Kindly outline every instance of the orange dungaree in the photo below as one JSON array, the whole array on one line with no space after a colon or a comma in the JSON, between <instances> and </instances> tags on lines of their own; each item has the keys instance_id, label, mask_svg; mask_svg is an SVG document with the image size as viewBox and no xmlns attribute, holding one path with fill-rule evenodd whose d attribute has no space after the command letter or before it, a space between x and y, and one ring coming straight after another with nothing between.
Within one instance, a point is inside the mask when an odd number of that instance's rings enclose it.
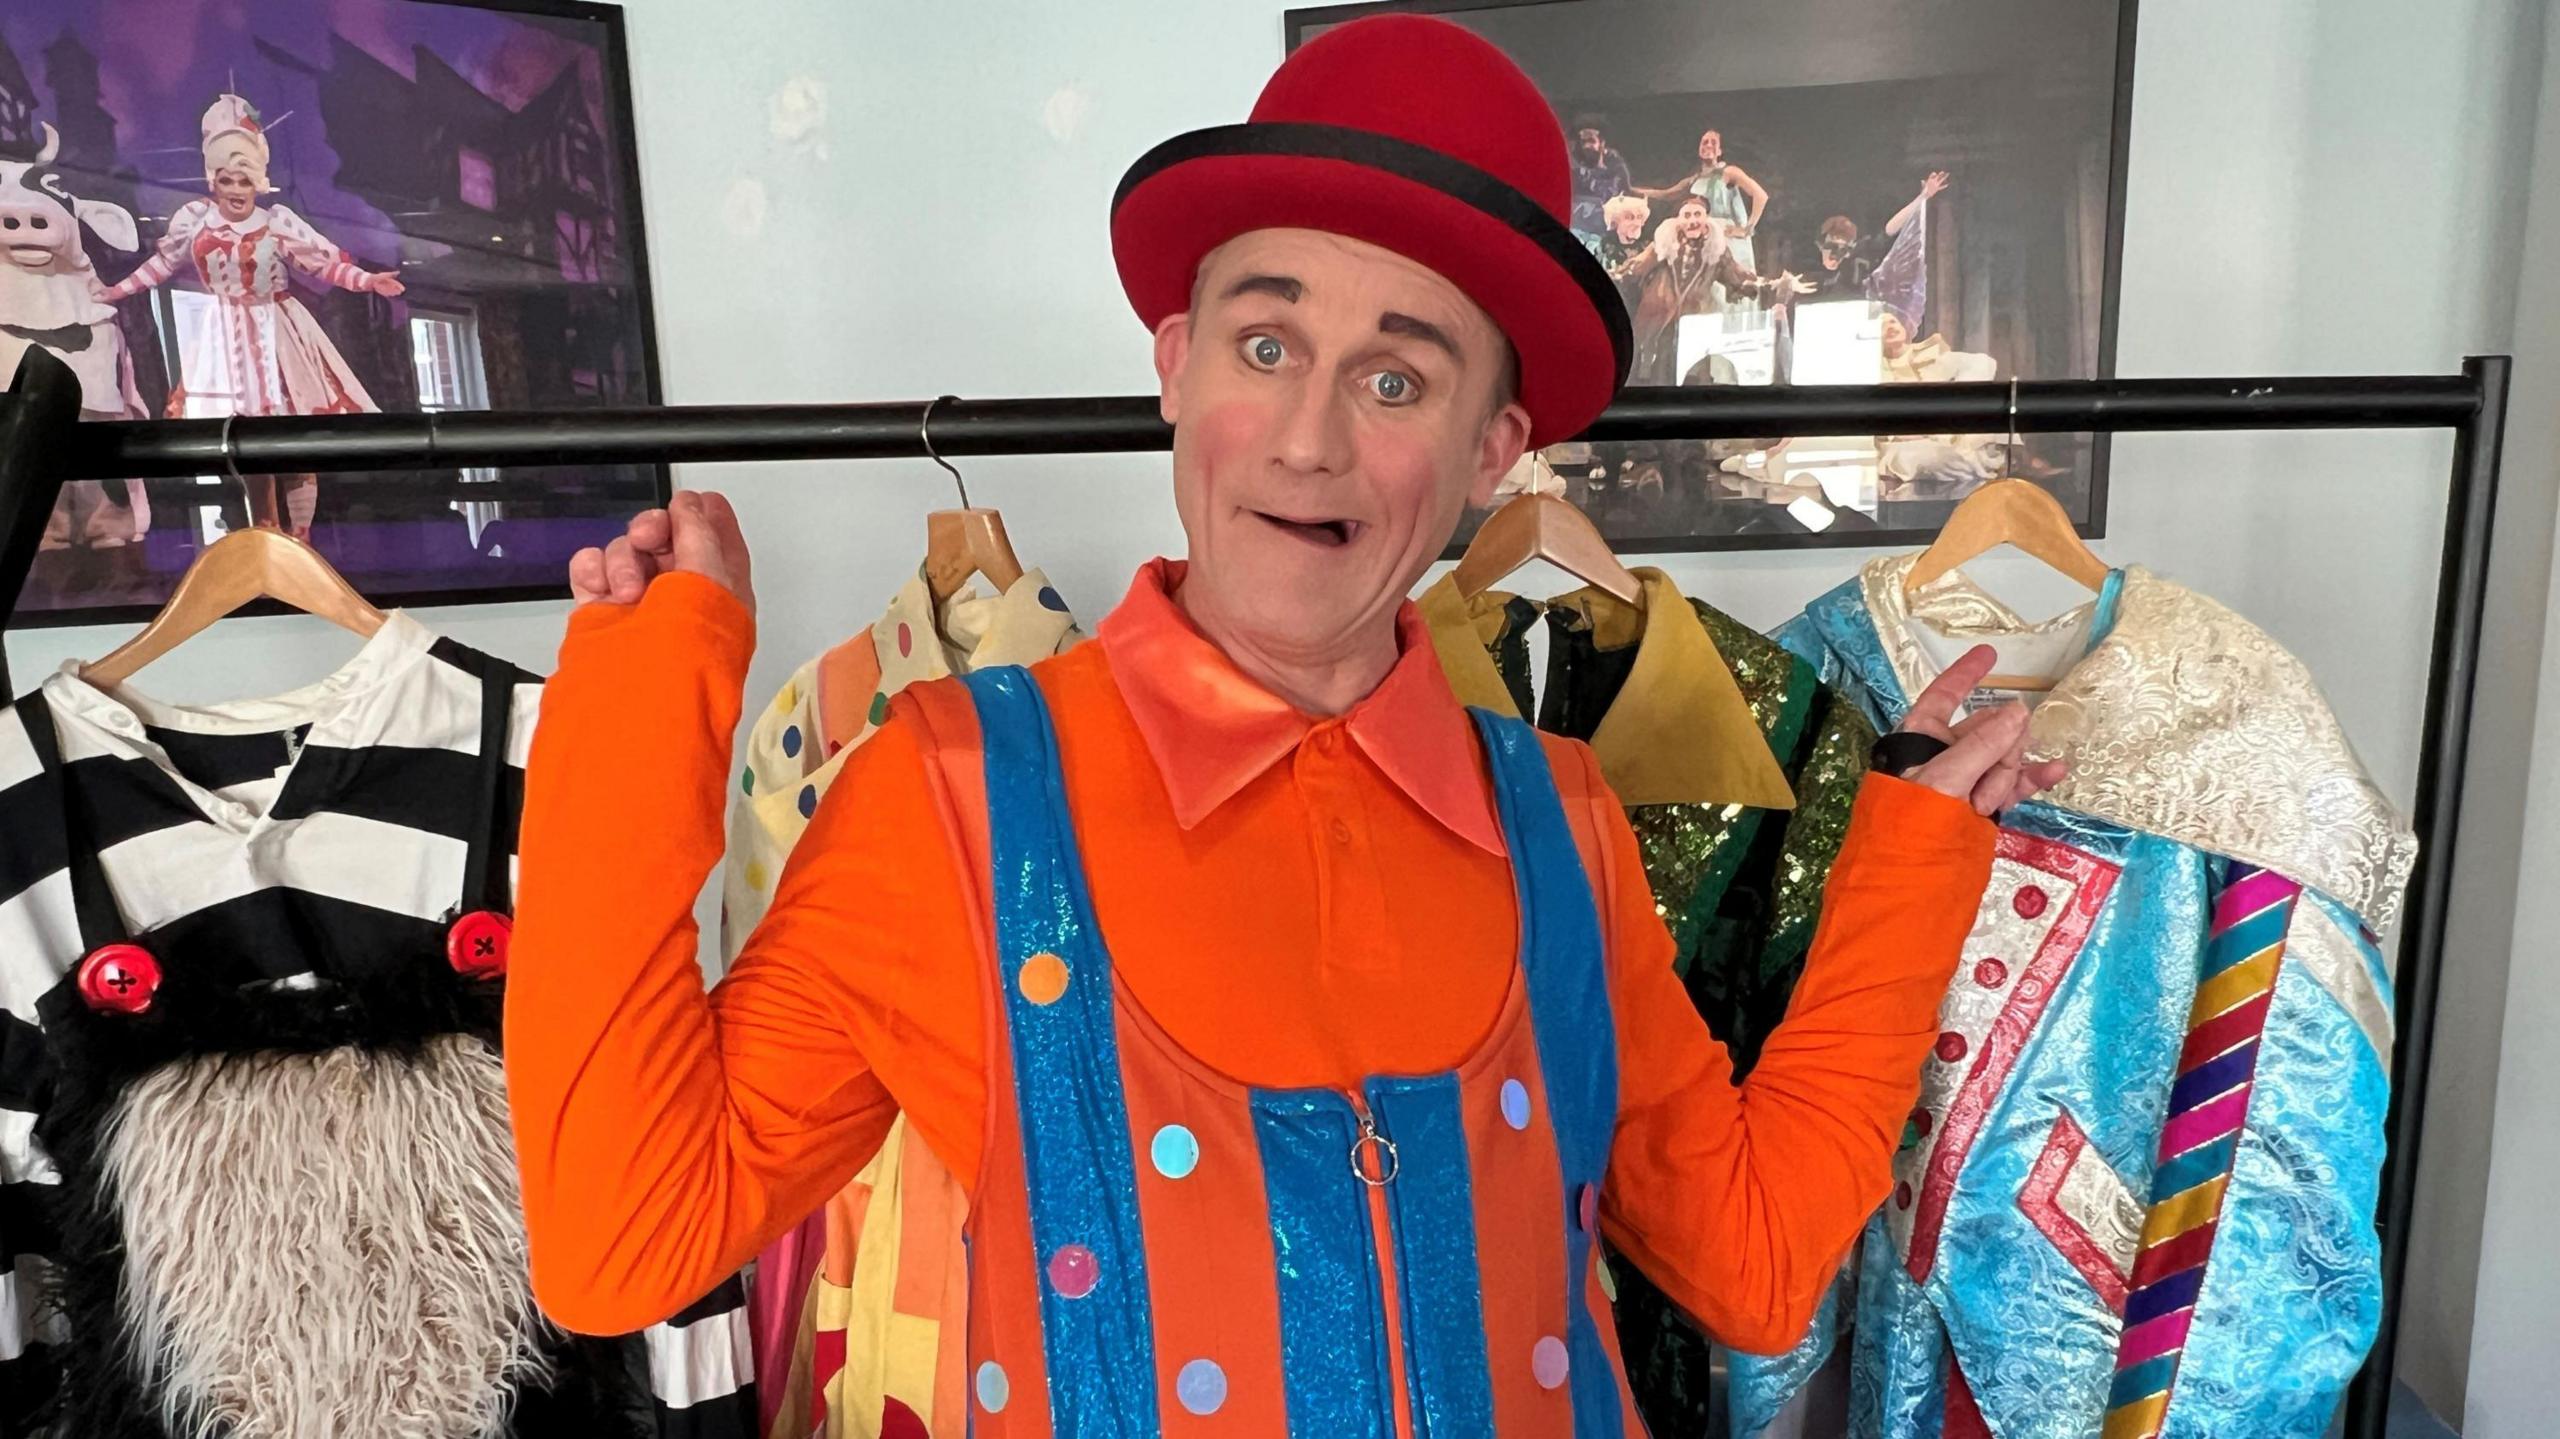
<instances>
[{"instance_id":1,"label":"orange dungaree","mask_svg":"<svg viewBox=\"0 0 2560 1439\"><path fill-rule=\"evenodd\" d=\"M705 993L695 958L694 898L720 859L730 753L754 631L746 608L707 579L662 576L637 606L590 605L573 615L529 767L504 1037L537 1297L560 1323L593 1333L632 1330L684 1306L815 1209L869 1158L901 1108L965 1188L978 1180L988 1124L985 879L966 872L960 794L906 696L815 811L763 920L723 981ZM1412 606L1400 618L1401 659L1380 688L1345 716L1311 720L1255 686L1189 626L1173 599L1183 568L1157 561L1089 643L1034 668L1058 729L1068 798L1118 975L1175 1042L1225 1074L1261 1087L1356 1086L1365 1075L1446 1069L1489 1033L1518 963L1517 901L1482 757ZM1545 742L1601 910L1619 1055L1619 1117L1605 1186L1604 1235L1726 1344L1776 1352L1801 1336L1849 1242L1881 1199L1939 1006L1988 875L1995 832L1960 801L1880 776L1863 789L1792 1010L1741 1087L1681 988L1631 831L1583 745Z\"/></svg>"}]
</instances>

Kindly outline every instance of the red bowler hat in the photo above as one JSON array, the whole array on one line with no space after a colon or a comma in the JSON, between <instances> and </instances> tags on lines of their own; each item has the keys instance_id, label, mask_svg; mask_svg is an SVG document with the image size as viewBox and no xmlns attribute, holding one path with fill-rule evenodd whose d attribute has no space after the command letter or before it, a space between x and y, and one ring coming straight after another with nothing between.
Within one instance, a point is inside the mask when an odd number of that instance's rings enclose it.
<instances>
[{"instance_id":1,"label":"red bowler hat","mask_svg":"<svg viewBox=\"0 0 2560 1439\"><path fill-rule=\"evenodd\" d=\"M1268 82L1246 123L1195 131L1159 145L1131 167L1114 200L1111 237L1122 284L1149 328L1188 307L1198 266L1213 249L1242 233L1267 228L1308 228L1373 243L1422 264L1461 288L1504 330L1520 360L1520 401L1532 416L1532 447L1569 439L1606 409L1627 371L1633 338L1624 305L1605 270L1568 228L1571 168L1559 121L1531 80L1493 45L1454 23L1416 15L1382 15L1342 25L1292 54Z\"/></svg>"}]
</instances>

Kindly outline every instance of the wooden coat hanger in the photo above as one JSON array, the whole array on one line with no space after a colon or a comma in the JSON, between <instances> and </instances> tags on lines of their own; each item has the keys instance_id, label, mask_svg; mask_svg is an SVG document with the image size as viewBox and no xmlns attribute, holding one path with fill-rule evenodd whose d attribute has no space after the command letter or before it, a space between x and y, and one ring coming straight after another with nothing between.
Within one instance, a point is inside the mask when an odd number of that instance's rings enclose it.
<instances>
[{"instance_id":1,"label":"wooden coat hanger","mask_svg":"<svg viewBox=\"0 0 2560 1439\"><path fill-rule=\"evenodd\" d=\"M2048 490L2029 481L2004 475L1962 499L1935 539L1905 574L1905 594L1909 595L2003 544L2020 550L2094 592L2102 589L2112 570L2081 538L2067 511ZM1982 682L1982 687L2026 691L2051 690L2053 681L2033 676L1991 675ZM2014 454L2019 443L2016 427L2017 382L2013 377L2010 400L2010 439L2003 457Z\"/></svg>"},{"instance_id":2,"label":"wooden coat hanger","mask_svg":"<svg viewBox=\"0 0 2560 1439\"><path fill-rule=\"evenodd\" d=\"M961 473L937 451L930 436L930 420L935 407L958 397L943 395L928 403L920 426L921 439L928 456L951 475L959 494L960 509L931 512L927 518L927 550L923 568L930 592L938 602L958 592L972 576L984 576L1001 594L1022 578L1023 567L1015 554L999 510L971 507Z\"/></svg>"},{"instance_id":3,"label":"wooden coat hanger","mask_svg":"<svg viewBox=\"0 0 2560 1439\"><path fill-rule=\"evenodd\" d=\"M1533 482L1531 490L1506 502L1485 521L1469 544L1452 575L1462 597L1474 598L1533 560L1543 560L1632 605L1642 605L1642 582L1616 557L1605 538L1583 512L1555 496L1539 493Z\"/></svg>"},{"instance_id":4,"label":"wooden coat hanger","mask_svg":"<svg viewBox=\"0 0 2560 1439\"><path fill-rule=\"evenodd\" d=\"M368 639L378 632L387 619L313 548L277 529L248 528L228 534L201 553L182 576L168 602L140 633L104 657L80 667L81 678L108 690L125 683L138 671L255 599L271 597ZM232 452L229 416L222 431L222 451L226 468L234 479L242 479Z\"/></svg>"}]
</instances>

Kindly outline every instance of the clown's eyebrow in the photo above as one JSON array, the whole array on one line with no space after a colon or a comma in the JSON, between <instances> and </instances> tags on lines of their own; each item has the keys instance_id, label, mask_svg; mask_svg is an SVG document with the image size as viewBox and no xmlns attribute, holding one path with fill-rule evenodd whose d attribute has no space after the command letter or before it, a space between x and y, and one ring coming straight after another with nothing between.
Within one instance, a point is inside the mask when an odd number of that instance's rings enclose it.
<instances>
[{"instance_id":1,"label":"clown's eyebrow","mask_svg":"<svg viewBox=\"0 0 2560 1439\"><path fill-rule=\"evenodd\" d=\"M1381 316L1379 327L1381 334L1406 336L1438 346L1448 353L1452 359L1464 359L1456 343L1444 329L1428 321L1397 312L1387 312Z\"/></svg>"},{"instance_id":2,"label":"clown's eyebrow","mask_svg":"<svg viewBox=\"0 0 2560 1439\"><path fill-rule=\"evenodd\" d=\"M1305 292L1302 283L1294 278L1278 275L1256 274L1242 277L1227 288L1222 298L1231 300L1249 294L1266 294L1295 305Z\"/></svg>"}]
</instances>

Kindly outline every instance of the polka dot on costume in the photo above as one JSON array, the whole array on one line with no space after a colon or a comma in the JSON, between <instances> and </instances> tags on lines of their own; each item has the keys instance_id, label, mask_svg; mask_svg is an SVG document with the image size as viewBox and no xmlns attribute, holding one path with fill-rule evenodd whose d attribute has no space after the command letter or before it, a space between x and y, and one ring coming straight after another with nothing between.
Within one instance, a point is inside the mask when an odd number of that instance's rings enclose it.
<instances>
[{"instance_id":1,"label":"polka dot on costume","mask_svg":"<svg viewBox=\"0 0 2560 1439\"><path fill-rule=\"evenodd\" d=\"M1176 1123L1159 1128L1153 1139L1150 1152L1153 1165L1159 1174L1168 1179L1179 1180L1187 1177L1196 1169L1200 1155L1197 1137L1186 1127Z\"/></svg>"},{"instance_id":2,"label":"polka dot on costume","mask_svg":"<svg viewBox=\"0 0 2560 1439\"><path fill-rule=\"evenodd\" d=\"M800 729L795 725L786 728L781 737L781 748L787 758L796 758L804 745Z\"/></svg>"},{"instance_id":3,"label":"polka dot on costume","mask_svg":"<svg viewBox=\"0 0 2560 1439\"><path fill-rule=\"evenodd\" d=\"M795 706L797 698L796 685L787 683L775 698L773 709L778 713L788 712Z\"/></svg>"},{"instance_id":4,"label":"polka dot on costume","mask_svg":"<svg viewBox=\"0 0 2560 1439\"><path fill-rule=\"evenodd\" d=\"M1527 1129L1530 1116L1529 1098L1525 1085L1515 1078L1504 1081L1500 1091L1500 1110L1505 1123L1515 1131Z\"/></svg>"},{"instance_id":5,"label":"polka dot on costume","mask_svg":"<svg viewBox=\"0 0 2560 1439\"><path fill-rule=\"evenodd\" d=\"M1089 1296L1098 1284L1099 1274L1098 1261L1090 1249L1082 1245L1068 1244L1061 1247L1053 1253L1047 1266L1047 1275L1053 1290L1065 1299L1076 1300Z\"/></svg>"},{"instance_id":6,"label":"polka dot on costume","mask_svg":"<svg viewBox=\"0 0 2560 1439\"><path fill-rule=\"evenodd\" d=\"M1532 1370L1534 1378L1541 1388L1551 1390L1561 1387L1569 1376L1570 1364L1569 1352L1563 1340L1553 1335L1538 1339L1532 1354Z\"/></svg>"},{"instance_id":7,"label":"polka dot on costume","mask_svg":"<svg viewBox=\"0 0 2560 1439\"><path fill-rule=\"evenodd\" d=\"M911 657L913 643L911 627L905 622L899 622L896 631L896 639L898 652L901 658Z\"/></svg>"},{"instance_id":8,"label":"polka dot on costume","mask_svg":"<svg viewBox=\"0 0 2560 1439\"><path fill-rule=\"evenodd\" d=\"M1071 974L1066 964L1056 955L1044 952L1031 956L1018 970L1017 983L1024 998L1034 1005L1043 1006L1054 1004L1065 994Z\"/></svg>"},{"instance_id":9,"label":"polka dot on costume","mask_svg":"<svg viewBox=\"0 0 2560 1439\"><path fill-rule=\"evenodd\" d=\"M981 1364L976 1372L975 1383L976 1396L982 1409L989 1414L1002 1413L1010 1398L1009 1379L1004 1369L997 1363L990 1361Z\"/></svg>"},{"instance_id":10,"label":"polka dot on costume","mask_svg":"<svg viewBox=\"0 0 2560 1439\"><path fill-rule=\"evenodd\" d=\"M1198 1417L1216 1414L1223 1406L1228 1396L1228 1382L1222 1368L1212 1360L1196 1359L1184 1365L1178 1374L1175 1387L1177 1399L1187 1412Z\"/></svg>"},{"instance_id":11,"label":"polka dot on costume","mask_svg":"<svg viewBox=\"0 0 2560 1439\"><path fill-rule=\"evenodd\" d=\"M1985 958L1977 964L1974 971L1975 982L1981 987L1995 989L2004 985L2008 975L2006 964L1995 958Z\"/></svg>"},{"instance_id":12,"label":"polka dot on costume","mask_svg":"<svg viewBox=\"0 0 2560 1439\"><path fill-rule=\"evenodd\" d=\"M2049 896L2040 886L2028 885L2018 890L2013 899L2013 909L2021 918L2032 920L2040 916L2049 905Z\"/></svg>"},{"instance_id":13,"label":"polka dot on costume","mask_svg":"<svg viewBox=\"0 0 2560 1439\"><path fill-rule=\"evenodd\" d=\"M743 794L753 795L754 781L753 770L750 768L742 771L741 780L741 789Z\"/></svg>"},{"instance_id":14,"label":"polka dot on costume","mask_svg":"<svg viewBox=\"0 0 2560 1439\"><path fill-rule=\"evenodd\" d=\"M1900 1209L1907 1210L1911 1207L1913 1200L1913 1192L1909 1183L1905 1181L1898 1183L1894 1196L1896 1205Z\"/></svg>"},{"instance_id":15,"label":"polka dot on costume","mask_svg":"<svg viewBox=\"0 0 2560 1439\"><path fill-rule=\"evenodd\" d=\"M1919 1137L1926 1138L1934 1129L1934 1118L1927 1108L1918 1108L1910 1115L1909 1123Z\"/></svg>"},{"instance_id":16,"label":"polka dot on costume","mask_svg":"<svg viewBox=\"0 0 2560 1439\"><path fill-rule=\"evenodd\" d=\"M1066 613L1069 609L1060 595L1051 587L1043 586L1037 594L1038 602L1045 608L1058 613Z\"/></svg>"},{"instance_id":17,"label":"polka dot on costume","mask_svg":"<svg viewBox=\"0 0 2560 1439\"><path fill-rule=\"evenodd\" d=\"M1597 1185L1586 1183L1579 1186L1576 1219L1582 1231L1586 1233L1595 1233L1597 1227L1599 1194Z\"/></svg>"},{"instance_id":18,"label":"polka dot on costume","mask_svg":"<svg viewBox=\"0 0 2560 1439\"><path fill-rule=\"evenodd\" d=\"M819 798L818 789L813 785L805 785L798 794L797 805L798 811L804 820L813 817Z\"/></svg>"},{"instance_id":19,"label":"polka dot on costume","mask_svg":"<svg viewBox=\"0 0 2560 1439\"><path fill-rule=\"evenodd\" d=\"M868 722L875 726L884 723L888 716L889 700L885 692L879 692L874 695L868 710Z\"/></svg>"},{"instance_id":20,"label":"polka dot on costume","mask_svg":"<svg viewBox=\"0 0 2560 1439\"><path fill-rule=\"evenodd\" d=\"M761 862L750 860L744 868L744 877L749 889L760 891L766 889L769 876Z\"/></svg>"},{"instance_id":21,"label":"polka dot on costume","mask_svg":"<svg viewBox=\"0 0 2560 1439\"><path fill-rule=\"evenodd\" d=\"M1962 1034L1948 1030L1939 1036L1934 1047L1935 1054L1942 1061L1952 1064L1961 1061L1969 1051L1969 1043Z\"/></svg>"}]
</instances>

